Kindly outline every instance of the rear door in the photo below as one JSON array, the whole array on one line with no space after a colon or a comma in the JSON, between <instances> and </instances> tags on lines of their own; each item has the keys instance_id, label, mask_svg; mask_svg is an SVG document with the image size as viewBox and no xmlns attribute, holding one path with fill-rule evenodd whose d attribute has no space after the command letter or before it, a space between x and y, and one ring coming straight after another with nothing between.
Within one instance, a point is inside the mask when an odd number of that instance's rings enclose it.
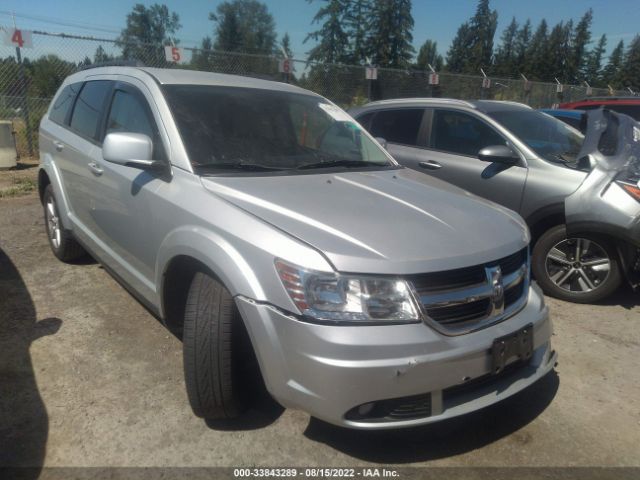
<instances>
[{"instance_id":1,"label":"rear door","mask_svg":"<svg viewBox=\"0 0 640 480\"><path fill-rule=\"evenodd\" d=\"M387 150L399 163L410 168L418 169L418 165L423 159L424 151L419 145L425 135L424 108L399 108L376 111L371 117L367 115L360 117L364 126L368 129L372 136L384 139L387 143Z\"/></svg>"},{"instance_id":2,"label":"rear door","mask_svg":"<svg viewBox=\"0 0 640 480\"><path fill-rule=\"evenodd\" d=\"M100 148L99 135L104 110L108 96L113 86L113 82L109 80L94 80L85 82L75 100L67 131L57 139L54 144L57 152L56 162L59 167L72 218L77 227L76 232L85 237L95 228L95 223L91 213L91 195L94 177L90 166L93 157Z\"/></svg>"},{"instance_id":3,"label":"rear door","mask_svg":"<svg viewBox=\"0 0 640 480\"><path fill-rule=\"evenodd\" d=\"M426 111L424 124L428 126L419 168L422 171L519 212L527 174L526 162L522 159L520 165L508 166L497 163L490 163L479 160L477 154L483 148L495 145L509 145L516 151L507 139L482 118L462 110L441 108Z\"/></svg>"}]
</instances>

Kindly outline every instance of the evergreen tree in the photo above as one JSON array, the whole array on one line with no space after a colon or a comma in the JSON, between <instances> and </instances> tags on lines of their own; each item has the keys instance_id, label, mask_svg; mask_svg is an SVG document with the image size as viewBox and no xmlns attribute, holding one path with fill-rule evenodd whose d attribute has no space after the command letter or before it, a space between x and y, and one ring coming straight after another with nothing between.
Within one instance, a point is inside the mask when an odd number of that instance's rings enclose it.
<instances>
[{"instance_id":1,"label":"evergreen tree","mask_svg":"<svg viewBox=\"0 0 640 480\"><path fill-rule=\"evenodd\" d=\"M517 58L518 25L518 24L514 16L512 21L504 31L501 38L501 43L496 53L495 58L493 71L498 75L504 75L508 76L517 73Z\"/></svg>"},{"instance_id":2,"label":"evergreen tree","mask_svg":"<svg viewBox=\"0 0 640 480\"><path fill-rule=\"evenodd\" d=\"M567 76L569 81L575 82L584 80L586 65L589 59L587 53L587 47L591 40L591 26L593 18L593 12L590 8L583 16L576 26L571 39L571 51L567 61Z\"/></svg>"},{"instance_id":3,"label":"evergreen tree","mask_svg":"<svg viewBox=\"0 0 640 480\"><path fill-rule=\"evenodd\" d=\"M398 68L405 68L409 65L415 51L412 45L413 38L412 33L414 22L411 12L411 0L376 0L371 13L371 34L369 38L369 46L367 50L371 52L373 63L383 67Z\"/></svg>"},{"instance_id":4,"label":"evergreen tree","mask_svg":"<svg viewBox=\"0 0 640 480\"><path fill-rule=\"evenodd\" d=\"M615 88L621 88L622 86L621 82L622 78L621 72L624 58L624 43L621 39L610 55L608 64L603 70L602 79L603 77L603 83L610 85Z\"/></svg>"},{"instance_id":5,"label":"evergreen tree","mask_svg":"<svg viewBox=\"0 0 640 480\"><path fill-rule=\"evenodd\" d=\"M365 63L367 58L372 53L368 51L369 45L367 34L370 26L370 20L372 12L372 0L353 0L348 3L345 18L345 25L347 34L351 40L351 45L349 55L349 63L360 65Z\"/></svg>"},{"instance_id":6,"label":"evergreen tree","mask_svg":"<svg viewBox=\"0 0 640 480\"><path fill-rule=\"evenodd\" d=\"M493 41L497 24L498 12L489 8L489 0L479 0L475 14L469 21L462 24L459 28L457 34L447 55L447 64L450 71L475 74L479 73L480 68L487 68L491 66L493 54Z\"/></svg>"},{"instance_id":7,"label":"evergreen tree","mask_svg":"<svg viewBox=\"0 0 640 480\"><path fill-rule=\"evenodd\" d=\"M192 53L191 68L198 70L207 71L213 70L214 65L213 54L213 43L211 37L207 36L202 40L200 48Z\"/></svg>"},{"instance_id":8,"label":"evergreen tree","mask_svg":"<svg viewBox=\"0 0 640 480\"><path fill-rule=\"evenodd\" d=\"M548 78L546 72L548 69L546 65L547 59L548 41L548 26L546 20L542 19L531 39L526 50L525 63L522 68L524 74L532 79L540 80Z\"/></svg>"},{"instance_id":9,"label":"evergreen tree","mask_svg":"<svg viewBox=\"0 0 640 480\"><path fill-rule=\"evenodd\" d=\"M526 55L529 44L531 40L531 22L529 18L525 23L518 32L515 43L514 47L515 55L515 65L519 72L523 71L526 63Z\"/></svg>"},{"instance_id":10,"label":"evergreen tree","mask_svg":"<svg viewBox=\"0 0 640 480\"><path fill-rule=\"evenodd\" d=\"M442 69L444 61L442 56L437 53L437 42L427 39L419 50L417 58L416 67L418 70L429 71L429 64L437 71L443 70Z\"/></svg>"},{"instance_id":11,"label":"evergreen tree","mask_svg":"<svg viewBox=\"0 0 640 480\"><path fill-rule=\"evenodd\" d=\"M595 48L590 52L589 52L584 72L583 77L591 86L602 86L601 70L602 68L602 58L606 48L607 39L604 33L600 38Z\"/></svg>"},{"instance_id":12,"label":"evergreen tree","mask_svg":"<svg viewBox=\"0 0 640 480\"><path fill-rule=\"evenodd\" d=\"M108 55L104 49L101 45L99 45L96 50L94 54L94 58L93 62L96 63L103 63L115 60L113 55Z\"/></svg>"},{"instance_id":13,"label":"evergreen tree","mask_svg":"<svg viewBox=\"0 0 640 480\"><path fill-rule=\"evenodd\" d=\"M547 50L544 58L539 66L539 79L546 81L552 81L557 77L563 84L575 80L570 77L571 72L570 67L571 42L573 27L573 23L570 19L566 24L562 21L555 25L548 37Z\"/></svg>"},{"instance_id":14,"label":"evergreen tree","mask_svg":"<svg viewBox=\"0 0 640 480\"><path fill-rule=\"evenodd\" d=\"M313 23L321 24L320 29L308 34L304 41L305 44L310 38L318 42L316 46L312 48L308 54L308 61L314 61L326 63L344 63L349 61L349 38L347 33L343 27L347 15L348 3L346 0L323 0L324 4L318 11L313 19Z\"/></svg>"},{"instance_id":15,"label":"evergreen tree","mask_svg":"<svg viewBox=\"0 0 640 480\"><path fill-rule=\"evenodd\" d=\"M640 91L640 35L636 35L629 45L626 52L621 72L621 78L622 88L630 87L635 91Z\"/></svg>"},{"instance_id":16,"label":"evergreen tree","mask_svg":"<svg viewBox=\"0 0 640 480\"><path fill-rule=\"evenodd\" d=\"M173 36L181 27L178 14L169 11L167 5L155 4L148 7L142 4L136 4L126 18L126 25L115 43L122 48L123 58L140 60L151 66L161 66L165 63L163 46L179 44L179 40Z\"/></svg>"},{"instance_id":17,"label":"evergreen tree","mask_svg":"<svg viewBox=\"0 0 640 480\"><path fill-rule=\"evenodd\" d=\"M209 19L216 23L214 49L224 51L253 53L270 55L275 52L277 37L275 30L275 22L266 5L256 0L228 0L218 5L215 13L209 13Z\"/></svg>"},{"instance_id":18,"label":"evergreen tree","mask_svg":"<svg viewBox=\"0 0 640 480\"><path fill-rule=\"evenodd\" d=\"M471 32L469 23L465 22L459 27L446 56L446 70L453 73L461 73L465 71L467 55L471 44Z\"/></svg>"}]
</instances>

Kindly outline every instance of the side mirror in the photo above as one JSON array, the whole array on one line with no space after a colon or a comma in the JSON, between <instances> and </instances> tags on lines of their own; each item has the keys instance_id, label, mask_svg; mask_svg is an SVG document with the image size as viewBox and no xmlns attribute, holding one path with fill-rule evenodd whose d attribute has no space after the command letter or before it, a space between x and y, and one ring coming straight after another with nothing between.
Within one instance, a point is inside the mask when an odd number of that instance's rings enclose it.
<instances>
[{"instance_id":1,"label":"side mirror","mask_svg":"<svg viewBox=\"0 0 640 480\"><path fill-rule=\"evenodd\" d=\"M515 165L520 161L520 157L509 147L505 145L496 145L492 146L489 146L482 149L478 152L478 158L482 161L507 165Z\"/></svg>"},{"instance_id":2,"label":"side mirror","mask_svg":"<svg viewBox=\"0 0 640 480\"><path fill-rule=\"evenodd\" d=\"M374 137L377 142L385 149L387 149L387 143L386 139L385 139L381 137Z\"/></svg>"},{"instance_id":3,"label":"side mirror","mask_svg":"<svg viewBox=\"0 0 640 480\"><path fill-rule=\"evenodd\" d=\"M156 168L162 165L162 162L152 160L153 144L152 140L146 135L137 133L121 132L108 133L104 140L102 149L103 157L106 161L122 165L140 168Z\"/></svg>"}]
</instances>

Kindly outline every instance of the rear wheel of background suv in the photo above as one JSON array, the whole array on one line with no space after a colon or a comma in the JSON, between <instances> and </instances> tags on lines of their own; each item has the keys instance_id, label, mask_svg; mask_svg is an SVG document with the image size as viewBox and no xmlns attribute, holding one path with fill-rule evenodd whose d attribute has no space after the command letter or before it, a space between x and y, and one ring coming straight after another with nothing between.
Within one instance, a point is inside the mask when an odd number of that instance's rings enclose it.
<instances>
[{"instance_id":1,"label":"rear wheel of background suv","mask_svg":"<svg viewBox=\"0 0 640 480\"><path fill-rule=\"evenodd\" d=\"M44 209L45 225L50 246L55 256L60 260L64 262L70 262L86 255L86 251L77 242L69 231L65 230L60 220L59 211L51 183L45 187L43 198L43 205Z\"/></svg>"},{"instance_id":2,"label":"rear wheel of background suv","mask_svg":"<svg viewBox=\"0 0 640 480\"><path fill-rule=\"evenodd\" d=\"M598 236L584 236L567 238L565 225L558 225L547 230L539 239L535 245L532 257L532 272L545 294L567 301L579 303L592 303L603 299L612 293L620 286L622 278L615 248L608 239Z\"/></svg>"},{"instance_id":3,"label":"rear wheel of background suv","mask_svg":"<svg viewBox=\"0 0 640 480\"><path fill-rule=\"evenodd\" d=\"M184 359L185 382L191 407L196 415L208 419L228 419L236 417L247 409L250 389L260 381L256 374L257 364L249 338L232 296L222 284L206 273L198 272L194 276L188 293L184 319L183 349Z\"/></svg>"}]
</instances>

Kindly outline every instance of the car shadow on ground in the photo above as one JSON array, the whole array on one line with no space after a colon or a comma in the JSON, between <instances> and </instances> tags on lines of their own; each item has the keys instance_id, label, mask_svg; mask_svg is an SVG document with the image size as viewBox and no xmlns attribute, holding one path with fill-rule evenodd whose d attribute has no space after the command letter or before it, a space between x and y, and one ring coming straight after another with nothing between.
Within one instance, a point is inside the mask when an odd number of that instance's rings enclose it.
<instances>
[{"instance_id":1,"label":"car shadow on ground","mask_svg":"<svg viewBox=\"0 0 640 480\"><path fill-rule=\"evenodd\" d=\"M303 434L311 440L323 443L341 452L364 461L385 464L399 464L426 461L454 456L478 449L516 432L538 417L549 405L557 393L559 386L559 378L556 371L552 371L538 382L516 395L492 406L471 414L417 428L366 432L338 427L312 418ZM526 444L530 439L528 435L517 436L515 440Z\"/></svg>"},{"instance_id":2,"label":"car shadow on ground","mask_svg":"<svg viewBox=\"0 0 640 480\"><path fill-rule=\"evenodd\" d=\"M640 306L640 291L634 292L629 285L624 285L611 295L598 303L599 305L612 306L621 306L626 309L629 310Z\"/></svg>"},{"instance_id":3,"label":"car shadow on ground","mask_svg":"<svg viewBox=\"0 0 640 480\"><path fill-rule=\"evenodd\" d=\"M22 278L10 258L0 248L0 469L8 467L31 467L21 471L20 478L37 478L43 465L49 424L47 411L38 389L29 350L32 342L44 336L55 334L63 323L57 318L49 318L37 321L35 308L29 292Z\"/></svg>"}]
</instances>

